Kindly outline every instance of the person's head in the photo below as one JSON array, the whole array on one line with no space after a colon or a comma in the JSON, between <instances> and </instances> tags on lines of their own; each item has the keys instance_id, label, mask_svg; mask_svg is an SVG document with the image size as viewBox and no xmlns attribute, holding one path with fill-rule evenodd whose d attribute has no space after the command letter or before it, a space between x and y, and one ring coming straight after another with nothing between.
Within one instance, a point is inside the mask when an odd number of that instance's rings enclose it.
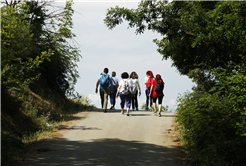
<instances>
[{"instance_id":1,"label":"person's head","mask_svg":"<svg viewBox=\"0 0 246 166\"><path fill-rule=\"evenodd\" d=\"M116 76L116 72L114 70L112 73L112 77L115 77Z\"/></svg>"},{"instance_id":2,"label":"person's head","mask_svg":"<svg viewBox=\"0 0 246 166\"><path fill-rule=\"evenodd\" d=\"M150 70L146 72L146 75L152 78L154 78L152 71L150 71Z\"/></svg>"},{"instance_id":3,"label":"person's head","mask_svg":"<svg viewBox=\"0 0 246 166\"><path fill-rule=\"evenodd\" d=\"M108 68L104 68L104 73L107 74L108 72Z\"/></svg>"},{"instance_id":4,"label":"person's head","mask_svg":"<svg viewBox=\"0 0 246 166\"><path fill-rule=\"evenodd\" d=\"M136 72L134 71L130 74L130 78L134 79L138 79L138 76Z\"/></svg>"},{"instance_id":5,"label":"person's head","mask_svg":"<svg viewBox=\"0 0 246 166\"><path fill-rule=\"evenodd\" d=\"M129 74L127 72L123 72L121 75L122 80L123 79L125 79L129 78Z\"/></svg>"},{"instance_id":6,"label":"person's head","mask_svg":"<svg viewBox=\"0 0 246 166\"><path fill-rule=\"evenodd\" d=\"M161 75L159 74L157 74L155 79L158 83L160 80L162 81Z\"/></svg>"}]
</instances>

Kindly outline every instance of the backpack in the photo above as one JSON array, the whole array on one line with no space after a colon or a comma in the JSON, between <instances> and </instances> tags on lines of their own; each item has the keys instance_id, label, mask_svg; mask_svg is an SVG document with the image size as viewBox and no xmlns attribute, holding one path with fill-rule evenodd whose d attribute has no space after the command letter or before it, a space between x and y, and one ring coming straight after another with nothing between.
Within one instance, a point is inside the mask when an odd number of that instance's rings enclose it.
<instances>
[{"instance_id":1,"label":"backpack","mask_svg":"<svg viewBox=\"0 0 246 166\"><path fill-rule=\"evenodd\" d=\"M133 94L135 94L137 90L138 84L137 85L137 80L136 79L132 79L132 84L133 90Z\"/></svg>"},{"instance_id":2,"label":"backpack","mask_svg":"<svg viewBox=\"0 0 246 166\"><path fill-rule=\"evenodd\" d=\"M163 91L163 87L160 81L158 81L156 87L155 88L155 92L158 92L156 93L161 92Z\"/></svg>"},{"instance_id":3,"label":"backpack","mask_svg":"<svg viewBox=\"0 0 246 166\"><path fill-rule=\"evenodd\" d=\"M110 87L109 86L109 75L105 74L103 74L100 80L100 84L103 89Z\"/></svg>"},{"instance_id":4,"label":"backpack","mask_svg":"<svg viewBox=\"0 0 246 166\"><path fill-rule=\"evenodd\" d=\"M130 91L129 85L128 84L128 80L124 81L126 80L123 80L124 82L122 94L124 95L128 95Z\"/></svg>"}]
</instances>

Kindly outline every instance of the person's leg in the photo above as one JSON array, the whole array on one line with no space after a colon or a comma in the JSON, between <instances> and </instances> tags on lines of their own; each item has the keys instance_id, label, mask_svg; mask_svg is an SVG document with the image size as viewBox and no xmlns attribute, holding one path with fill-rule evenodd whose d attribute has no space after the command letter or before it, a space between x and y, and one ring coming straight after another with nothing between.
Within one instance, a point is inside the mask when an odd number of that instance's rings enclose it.
<instances>
[{"instance_id":1,"label":"person's leg","mask_svg":"<svg viewBox=\"0 0 246 166\"><path fill-rule=\"evenodd\" d=\"M149 97L150 105L149 110L152 111L153 98L152 96Z\"/></svg>"},{"instance_id":2,"label":"person's leg","mask_svg":"<svg viewBox=\"0 0 246 166\"><path fill-rule=\"evenodd\" d=\"M104 91L104 101L103 108L105 111L106 113L107 111L106 112L107 109L108 97L109 93L109 89L103 89Z\"/></svg>"},{"instance_id":3,"label":"person's leg","mask_svg":"<svg viewBox=\"0 0 246 166\"><path fill-rule=\"evenodd\" d=\"M129 116L129 110L131 106L131 94L130 92L127 96L126 94L126 102L127 112L127 116Z\"/></svg>"},{"instance_id":4,"label":"person's leg","mask_svg":"<svg viewBox=\"0 0 246 166\"><path fill-rule=\"evenodd\" d=\"M138 95L138 91L136 91L135 98L135 105L137 111L138 109L138 98L137 100Z\"/></svg>"},{"instance_id":5,"label":"person's leg","mask_svg":"<svg viewBox=\"0 0 246 166\"><path fill-rule=\"evenodd\" d=\"M149 98L148 93L148 89L145 90L146 98L146 110L148 110Z\"/></svg>"},{"instance_id":6,"label":"person's leg","mask_svg":"<svg viewBox=\"0 0 246 166\"><path fill-rule=\"evenodd\" d=\"M114 98L113 94L110 94L110 98L111 108L109 109L112 109L113 105L113 96Z\"/></svg>"},{"instance_id":7,"label":"person's leg","mask_svg":"<svg viewBox=\"0 0 246 166\"><path fill-rule=\"evenodd\" d=\"M154 109L154 113L156 113L157 112L156 107L156 102L157 98L153 98L153 104L152 104Z\"/></svg>"},{"instance_id":8,"label":"person's leg","mask_svg":"<svg viewBox=\"0 0 246 166\"><path fill-rule=\"evenodd\" d=\"M116 94L112 94L113 97L112 102L112 107L114 108L115 107L116 99Z\"/></svg>"},{"instance_id":9,"label":"person's leg","mask_svg":"<svg viewBox=\"0 0 246 166\"><path fill-rule=\"evenodd\" d=\"M122 113L124 113L124 109L125 101L125 96L124 94L123 96L121 92L120 95L121 102L120 102Z\"/></svg>"},{"instance_id":10,"label":"person's leg","mask_svg":"<svg viewBox=\"0 0 246 166\"><path fill-rule=\"evenodd\" d=\"M134 102L135 98L135 94L132 94L131 98L132 108L134 111L135 107Z\"/></svg>"},{"instance_id":11,"label":"person's leg","mask_svg":"<svg viewBox=\"0 0 246 166\"><path fill-rule=\"evenodd\" d=\"M161 115L162 104L163 96L160 96L158 97L159 107L159 118Z\"/></svg>"},{"instance_id":12,"label":"person's leg","mask_svg":"<svg viewBox=\"0 0 246 166\"><path fill-rule=\"evenodd\" d=\"M117 87L115 86L113 86L113 94L112 92L113 98L113 103L112 104L114 109L116 103L116 99Z\"/></svg>"},{"instance_id":13,"label":"person's leg","mask_svg":"<svg viewBox=\"0 0 246 166\"><path fill-rule=\"evenodd\" d=\"M101 104L103 110L104 98L104 93L103 89L100 89L100 92Z\"/></svg>"}]
</instances>

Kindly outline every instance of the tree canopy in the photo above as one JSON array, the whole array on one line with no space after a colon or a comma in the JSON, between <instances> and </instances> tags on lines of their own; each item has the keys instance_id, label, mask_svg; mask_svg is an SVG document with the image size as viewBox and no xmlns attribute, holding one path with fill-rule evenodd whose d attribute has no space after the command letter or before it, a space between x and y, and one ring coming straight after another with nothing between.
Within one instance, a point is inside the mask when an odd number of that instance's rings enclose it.
<instances>
[{"instance_id":1,"label":"tree canopy","mask_svg":"<svg viewBox=\"0 0 246 166\"><path fill-rule=\"evenodd\" d=\"M160 40L154 39L153 41L158 45L158 52L162 55L164 59L171 58L173 61L173 65L179 70L181 74L187 74L192 70L197 68L203 71L207 71L217 67L225 68L229 62L240 63L242 59L242 55L246 53L245 31L246 23L245 17L246 11L246 2L223 2L189 1L174 1L170 3L166 1L158 1L154 2L150 1L141 1L137 9L131 9L116 7L108 9L104 22L109 29L111 29L120 24L125 20L129 22L129 28L136 28L136 34L144 33L145 30L151 30L159 33L164 37Z\"/></svg>"},{"instance_id":2,"label":"tree canopy","mask_svg":"<svg viewBox=\"0 0 246 166\"><path fill-rule=\"evenodd\" d=\"M56 88L59 90L62 83L61 80L65 80L69 85L68 89L73 90L73 86L76 82L79 75L76 69L77 64L76 63L81 57L79 50L76 44L72 44L69 40L74 41L74 35L71 30L73 26L72 17L74 12L72 8L73 1L67 1L64 8L54 5L54 2L46 1L17 1L15 0L10 2L6 1L4 6L1 9L1 17L2 55L2 63L1 67L3 80L13 78L12 81L17 79L22 82L30 83L31 80L37 80L39 77L39 82L46 84L52 88Z\"/></svg>"}]
</instances>

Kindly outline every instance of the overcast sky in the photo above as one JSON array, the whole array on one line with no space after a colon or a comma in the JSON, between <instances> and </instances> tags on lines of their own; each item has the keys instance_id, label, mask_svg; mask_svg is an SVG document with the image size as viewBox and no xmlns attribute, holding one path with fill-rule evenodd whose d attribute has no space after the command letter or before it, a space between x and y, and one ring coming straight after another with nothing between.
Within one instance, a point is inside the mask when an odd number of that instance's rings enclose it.
<instances>
[{"instance_id":1,"label":"overcast sky","mask_svg":"<svg viewBox=\"0 0 246 166\"><path fill-rule=\"evenodd\" d=\"M162 35L148 31L141 35L135 35L135 29L127 29L128 26L127 21L110 31L103 22L108 8L116 6L130 8L137 8L139 1L104 1L92 1L74 0L73 8L75 12L73 19L74 26L73 31L77 37L74 39L79 43L81 52L82 58L78 64L78 70L81 78L79 78L75 88L76 92L88 96L94 105L101 109L99 94L95 94L96 83L100 74L105 67L109 68L110 75L112 71L116 71L116 77L120 80L120 76L122 72L128 72L129 74L133 71L137 72L142 92L145 92L144 79L146 76L146 71L151 70L154 75L159 74L161 75L165 83L163 106L168 105L170 109L175 110L175 101L179 93L182 94L187 90L191 91L191 89L194 84L187 76L181 76L175 67L171 67L171 60L162 60L162 55L158 54L156 44L152 42L154 38L161 39ZM140 109L145 100L145 93L143 93L139 99ZM120 109L120 99L118 98L116 102L116 108ZM57 3L64 6L65 1L57 1ZM111 106L108 103L108 108Z\"/></svg>"}]
</instances>

